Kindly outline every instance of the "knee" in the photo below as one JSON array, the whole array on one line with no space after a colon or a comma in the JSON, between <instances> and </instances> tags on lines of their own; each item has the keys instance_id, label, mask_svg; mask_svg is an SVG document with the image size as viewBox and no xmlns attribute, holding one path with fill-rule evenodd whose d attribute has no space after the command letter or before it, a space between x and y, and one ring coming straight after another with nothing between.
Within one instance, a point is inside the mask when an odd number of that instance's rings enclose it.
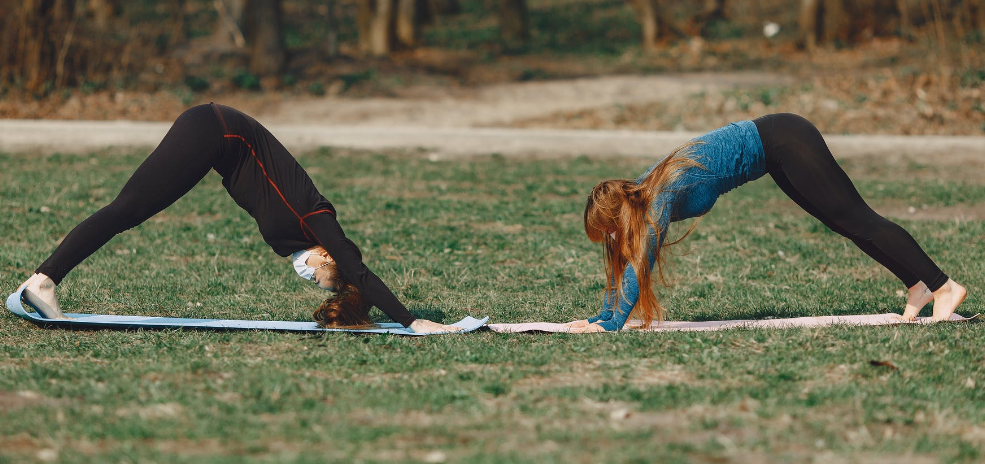
<instances>
[{"instance_id":1,"label":"knee","mask_svg":"<svg viewBox=\"0 0 985 464\"><path fill-rule=\"evenodd\" d=\"M870 241L876 237L891 235L900 227L893 222L872 211L862 211L851 209L846 211L842 211L837 222L839 227L843 228L846 232L846 236L855 239Z\"/></svg>"}]
</instances>

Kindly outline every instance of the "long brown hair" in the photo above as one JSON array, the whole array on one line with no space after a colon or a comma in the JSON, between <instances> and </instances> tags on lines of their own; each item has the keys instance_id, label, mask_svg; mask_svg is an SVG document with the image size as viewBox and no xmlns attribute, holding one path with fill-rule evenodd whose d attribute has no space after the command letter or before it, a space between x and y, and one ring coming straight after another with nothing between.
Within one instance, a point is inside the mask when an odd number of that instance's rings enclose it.
<instances>
[{"instance_id":1,"label":"long brown hair","mask_svg":"<svg viewBox=\"0 0 985 464\"><path fill-rule=\"evenodd\" d=\"M321 326L331 328L365 328L375 326L369 316L369 311L372 305L367 302L356 287L347 281L332 264L331 275L331 280L334 281L335 295L325 300L313 314L313 319Z\"/></svg>"},{"instance_id":2,"label":"long brown hair","mask_svg":"<svg viewBox=\"0 0 985 464\"><path fill-rule=\"evenodd\" d=\"M685 169L703 166L691 157L694 142L690 142L676 149L656 166L640 183L627 179L617 179L600 182L588 197L584 215L584 225L587 236L593 242L604 242L603 255L606 278L605 294L614 296L616 304L621 296L622 276L627 264L631 264L636 272L640 295L630 314L641 320L644 327L649 327L654 319L662 322L665 312L653 291L648 249L648 225L659 239L662 233L659 221L662 211L653 211L651 207L654 199L680 176ZM660 246L655 250L657 275L661 284L668 287L664 274L664 257L663 248L679 243L694 229L695 222L685 234L678 239ZM610 236L610 232L615 232L615 239Z\"/></svg>"}]
</instances>

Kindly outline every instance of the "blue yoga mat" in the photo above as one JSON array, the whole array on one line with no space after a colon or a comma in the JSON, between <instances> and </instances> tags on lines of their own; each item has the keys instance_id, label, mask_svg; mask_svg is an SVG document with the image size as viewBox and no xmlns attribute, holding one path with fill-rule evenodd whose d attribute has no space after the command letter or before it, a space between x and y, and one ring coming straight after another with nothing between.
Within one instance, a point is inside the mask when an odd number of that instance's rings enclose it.
<instances>
[{"instance_id":1,"label":"blue yoga mat","mask_svg":"<svg viewBox=\"0 0 985 464\"><path fill-rule=\"evenodd\" d=\"M27 312L22 303L29 303L21 297L22 290L10 295L6 301L7 308L16 315L42 327L52 327L70 329L121 329L125 330L144 329L180 329L203 330L265 330L295 332L341 332L416 336L446 334L450 332L416 333L396 323L380 323L374 328L356 329L322 328L314 322L207 319L159 317L107 315L68 313L64 314L71 319L48 319L39 312ZM471 317L467 317L450 325L464 328L460 333L471 332L485 325L489 318L476 319Z\"/></svg>"}]
</instances>

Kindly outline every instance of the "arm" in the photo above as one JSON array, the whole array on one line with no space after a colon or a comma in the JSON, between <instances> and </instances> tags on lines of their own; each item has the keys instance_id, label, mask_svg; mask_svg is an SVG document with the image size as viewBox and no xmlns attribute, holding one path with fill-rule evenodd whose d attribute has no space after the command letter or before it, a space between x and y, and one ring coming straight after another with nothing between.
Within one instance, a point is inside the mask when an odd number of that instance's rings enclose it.
<instances>
[{"instance_id":1,"label":"arm","mask_svg":"<svg viewBox=\"0 0 985 464\"><path fill-rule=\"evenodd\" d=\"M587 323L592 323L611 320L613 313L613 308L615 300L615 292L611 290L605 292L603 303L603 308L599 315L587 319ZM610 286L614 287L615 284L613 280L610 280Z\"/></svg>"},{"instance_id":2,"label":"arm","mask_svg":"<svg viewBox=\"0 0 985 464\"><path fill-rule=\"evenodd\" d=\"M589 319L589 323L596 323L607 331L618 331L623 327L639 298L639 285L636 272L632 264L627 264L622 276L622 286L617 298L614 291L606 292L602 313L597 317ZM651 230L649 245L647 250L649 259L649 265L652 270L656 260L657 251L664 241L669 221L666 214L661 217L661 233L658 239Z\"/></svg>"},{"instance_id":3,"label":"arm","mask_svg":"<svg viewBox=\"0 0 985 464\"><path fill-rule=\"evenodd\" d=\"M345 236L343 231L333 214L317 214L306 219L306 223L309 227L308 232L314 234L317 241L329 254L334 259L339 270L351 284L355 286L369 303L378 308L393 320L408 328L416 319L396 297L379 277L367 268L361 258L361 254L355 244Z\"/></svg>"},{"instance_id":4,"label":"arm","mask_svg":"<svg viewBox=\"0 0 985 464\"><path fill-rule=\"evenodd\" d=\"M612 304L614 308L609 310L609 318L597 321L598 324L607 331L618 331L623 327L639 297L639 288L636 273L632 265L628 263L622 277L622 287L617 301ZM609 303L609 295L606 295L606 302Z\"/></svg>"}]
</instances>

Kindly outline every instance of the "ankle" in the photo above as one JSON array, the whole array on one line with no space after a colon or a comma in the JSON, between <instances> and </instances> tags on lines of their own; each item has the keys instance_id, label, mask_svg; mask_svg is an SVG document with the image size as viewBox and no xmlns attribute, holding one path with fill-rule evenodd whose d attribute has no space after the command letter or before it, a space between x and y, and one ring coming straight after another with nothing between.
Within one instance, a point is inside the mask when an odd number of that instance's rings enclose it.
<instances>
[{"instance_id":1,"label":"ankle","mask_svg":"<svg viewBox=\"0 0 985 464\"><path fill-rule=\"evenodd\" d=\"M921 281L911 287L908 288L908 294L911 296L920 296L925 294L929 292L929 288Z\"/></svg>"},{"instance_id":2,"label":"ankle","mask_svg":"<svg viewBox=\"0 0 985 464\"><path fill-rule=\"evenodd\" d=\"M41 273L37 273L32 276L32 279L34 279L42 285L46 283L50 283L51 285L55 285L53 281L50 277L45 274Z\"/></svg>"}]
</instances>

